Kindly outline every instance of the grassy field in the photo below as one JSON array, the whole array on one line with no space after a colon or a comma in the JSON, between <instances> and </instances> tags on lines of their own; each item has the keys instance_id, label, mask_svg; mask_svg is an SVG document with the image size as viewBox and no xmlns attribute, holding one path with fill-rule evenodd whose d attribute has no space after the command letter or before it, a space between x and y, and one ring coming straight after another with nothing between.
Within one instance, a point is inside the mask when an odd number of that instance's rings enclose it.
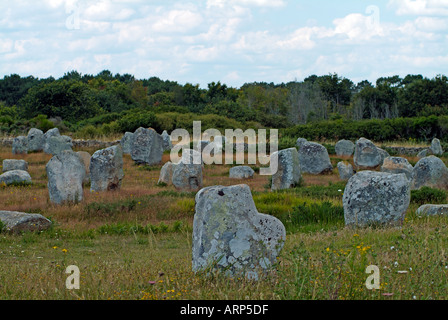
<instances>
[{"instance_id":1,"label":"grassy field","mask_svg":"<svg viewBox=\"0 0 448 320\"><path fill-rule=\"evenodd\" d=\"M219 274L207 276L191 272L192 224L195 204L194 193L179 193L171 186L156 185L161 166L136 166L127 154L124 159L125 178L121 189L113 192L91 193L87 185L84 190L84 201L75 205L55 206L49 202L45 165L51 157L40 152L22 156L12 155L9 148L0 148L0 159L22 158L28 161L33 182L31 186L0 187L0 209L42 214L54 222L52 229L36 234L12 235L0 232L0 299L110 299L114 300L193 299L237 299L294 300L299 299L334 300L446 299L448 295L448 222L447 217L419 218L414 213L423 199L413 198L402 228L386 229L348 229L343 226L342 194L346 183L339 181L337 169L331 175L313 176L304 174L302 186L282 192L270 192L269 177L256 174L254 179L241 181L228 179L229 166L205 166L204 186L221 185L248 184L251 188L258 211L277 216L287 227L287 239L275 270L257 282L237 278L229 279ZM81 281L79 290L66 290L66 268L70 265L79 266ZM368 290L365 285L368 275L365 271L370 264L380 268L380 290ZM341 159L331 156L334 166ZM163 162L169 161L169 154L164 154ZM441 201L447 200L444 191ZM416 159L408 158L415 164Z\"/></svg>"}]
</instances>

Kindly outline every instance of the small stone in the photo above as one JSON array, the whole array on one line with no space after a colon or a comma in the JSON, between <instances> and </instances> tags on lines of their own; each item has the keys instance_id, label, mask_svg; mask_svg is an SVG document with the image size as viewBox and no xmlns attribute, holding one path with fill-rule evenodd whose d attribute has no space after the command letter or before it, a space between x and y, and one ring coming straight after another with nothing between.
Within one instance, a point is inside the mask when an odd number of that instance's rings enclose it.
<instances>
[{"instance_id":1,"label":"small stone","mask_svg":"<svg viewBox=\"0 0 448 320\"><path fill-rule=\"evenodd\" d=\"M234 167L229 170L229 178L236 179L246 179L253 178L255 172L254 171L251 167L247 166L236 166L238 167Z\"/></svg>"},{"instance_id":2,"label":"small stone","mask_svg":"<svg viewBox=\"0 0 448 320\"><path fill-rule=\"evenodd\" d=\"M4 159L2 163L2 171L5 172L15 170L19 170L28 171L28 162L24 161L26 160L18 159Z\"/></svg>"}]
</instances>

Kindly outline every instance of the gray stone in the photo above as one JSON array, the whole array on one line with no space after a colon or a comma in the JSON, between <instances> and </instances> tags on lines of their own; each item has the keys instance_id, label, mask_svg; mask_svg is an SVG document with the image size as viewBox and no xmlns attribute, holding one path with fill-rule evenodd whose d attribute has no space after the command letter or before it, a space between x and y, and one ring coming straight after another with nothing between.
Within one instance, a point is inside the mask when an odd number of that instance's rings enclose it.
<instances>
[{"instance_id":1,"label":"gray stone","mask_svg":"<svg viewBox=\"0 0 448 320\"><path fill-rule=\"evenodd\" d=\"M364 138L360 138L356 143L355 147L354 158L354 163L357 170L364 169L375 169L381 165L384 155L380 151L380 149L373 144L370 140Z\"/></svg>"},{"instance_id":2,"label":"gray stone","mask_svg":"<svg viewBox=\"0 0 448 320\"><path fill-rule=\"evenodd\" d=\"M433 188L448 189L448 169L444 163L441 159L432 155L427 157L420 159L414 167L412 174L411 185L412 190L419 189L424 186L427 186Z\"/></svg>"},{"instance_id":3,"label":"gray stone","mask_svg":"<svg viewBox=\"0 0 448 320\"><path fill-rule=\"evenodd\" d=\"M92 156L90 162L90 173L91 191L97 192L104 191L110 191L119 189L121 187L121 183L124 176L123 167L123 156L122 147L119 145L96 151Z\"/></svg>"},{"instance_id":4,"label":"gray stone","mask_svg":"<svg viewBox=\"0 0 448 320\"><path fill-rule=\"evenodd\" d=\"M136 163L140 164L153 165L160 164L162 160L163 152L163 140L161 136L153 129L148 129L140 127L135 132L132 140L131 147L131 157Z\"/></svg>"},{"instance_id":5,"label":"gray stone","mask_svg":"<svg viewBox=\"0 0 448 320\"><path fill-rule=\"evenodd\" d=\"M409 162L407 159L400 157L389 157L385 159L381 168L381 171L389 173L396 174L404 173L408 179L408 180L412 179L412 175L413 167Z\"/></svg>"},{"instance_id":6,"label":"gray stone","mask_svg":"<svg viewBox=\"0 0 448 320\"><path fill-rule=\"evenodd\" d=\"M158 183L164 183L168 185L172 184L173 171L174 171L175 164L174 164L170 161L168 161L162 166L159 177Z\"/></svg>"},{"instance_id":7,"label":"gray stone","mask_svg":"<svg viewBox=\"0 0 448 320\"><path fill-rule=\"evenodd\" d=\"M5 184L3 185L8 185L16 183L23 183L28 184L32 182L32 181L31 177L27 171L21 170L12 170L4 173L0 175L0 185Z\"/></svg>"},{"instance_id":8,"label":"gray stone","mask_svg":"<svg viewBox=\"0 0 448 320\"><path fill-rule=\"evenodd\" d=\"M410 185L409 181L404 174L391 174L383 172L363 171L354 175L348 182L345 189L343 197L344 217L346 226L364 227L372 225L377 226L401 226L407 209L410 203Z\"/></svg>"},{"instance_id":9,"label":"gray stone","mask_svg":"<svg viewBox=\"0 0 448 320\"><path fill-rule=\"evenodd\" d=\"M255 172L254 171L251 167L247 166L238 166L231 168L229 171L229 178L236 179L246 179L253 178Z\"/></svg>"},{"instance_id":10,"label":"gray stone","mask_svg":"<svg viewBox=\"0 0 448 320\"><path fill-rule=\"evenodd\" d=\"M352 156L354 152L355 146L355 145L352 141L346 140L341 140L336 143L335 148L336 155L341 156Z\"/></svg>"},{"instance_id":11,"label":"gray stone","mask_svg":"<svg viewBox=\"0 0 448 320\"><path fill-rule=\"evenodd\" d=\"M417 210L417 215L423 216L423 215L427 216L438 215L448 215L448 204L437 205L431 204L427 204L420 206Z\"/></svg>"},{"instance_id":12,"label":"gray stone","mask_svg":"<svg viewBox=\"0 0 448 320\"><path fill-rule=\"evenodd\" d=\"M28 152L28 141L27 137L23 136L19 136L15 138L14 138L12 146L12 153L15 154L27 154Z\"/></svg>"},{"instance_id":13,"label":"gray stone","mask_svg":"<svg viewBox=\"0 0 448 320\"><path fill-rule=\"evenodd\" d=\"M296 148L290 148L282 150L276 152L271 155L271 167L273 162L277 158L278 167L277 172L272 175L272 179L271 190L278 190L287 189L291 188L295 186L300 183L301 177L301 169L299 159L299 154Z\"/></svg>"},{"instance_id":14,"label":"gray stone","mask_svg":"<svg viewBox=\"0 0 448 320\"><path fill-rule=\"evenodd\" d=\"M202 169L203 167L200 153L194 150L190 149L184 149L181 160L174 166L172 178L172 182L175 188L179 190L186 191L197 191L203 187L203 174Z\"/></svg>"},{"instance_id":15,"label":"gray stone","mask_svg":"<svg viewBox=\"0 0 448 320\"><path fill-rule=\"evenodd\" d=\"M430 149L425 149L421 151L417 154L417 156L420 160L421 159L430 155L431 151Z\"/></svg>"},{"instance_id":16,"label":"gray stone","mask_svg":"<svg viewBox=\"0 0 448 320\"><path fill-rule=\"evenodd\" d=\"M28 147L28 151L33 151L37 152L38 151L42 151L44 147L45 140L43 131L40 130L35 128L31 128L28 133L27 138Z\"/></svg>"},{"instance_id":17,"label":"gray stone","mask_svg":"<svg viewBox=\"0 0 448 320\"><path fill-rule=\"evenodd\" d=\"M244 276L249 279L257 280L274 266L286 239L286 233L284 225L275 217L257 212L250 189L246 184L226 187L220 186L207 187L199 191L196 196L196 210L193 225L192 268L194 272L212 269L222 271L226 276L233 277Z\"/></svg>"},{"instance_id":18,"label":"gray stone","mask_svg":"<svg viewBox=\"0 0 448 320\"><path fill-rule=\"evenodd\" d=\"M298 138L296 142L296 146L299 150L301 146L306 142L308 142L307 139L303 138Z\"/></svg>"},{"instance_id":19,"label":"gray stone","mask_svg":"<svg viewBox=\"0 0 448 320\"><path fill-rule=\"evenodd\" d=\"M48 154L55 155L67 150L72 150L72 146L73 146L71 137L63 135L59 135L61 136L50 136L46 141L44 148L44 152Z\"/></svg>"},{"instance_id":20,"label":"gray stone","mask_svg":"<svg viewBox=\"0 0 448 320\"><path fill-rule=\"evenodd\" d=\"M168 151L172 149L173 147L171 140L171 138L169 134L168 134L166 130L164 130L161 135L163 142L163 147L164 151Z\"/></svg>"},{"instance_id":21,"label":"gray stone","mask_svg":"<svg viewBox=\"0 0 448 320\"><path fill-rule=\"evenodd\" d=\"M343 180L348 180L354 175L354 171L352 166L350 163L341 161L337 165L338 170L340 179Z\"/></svg>"},{"instance_id":22,"label":"gray stone","mask_svg":"<svg viewBox=\"0 0 448 320\"><path fill-rule=\"evenodd\" d=\"M89 153L85 151L79 151L77 152L76 152L81 158L83 162L85 169L86 174L84 179L83 183L86 184L90 182L90 165L91 157L90 153Z\"/></svg>"},{"instance_id":23,"label":"gray stone","mask_svg":"<svg viewBox=\"0 0 448 320\"><path fill-rule=\"evenodd\" d=\"M121 146L123 151L123 154L130 154L131 152L132 142L134 134L130 132L125 132L125 133L120 141Z\"/></svg>"},{"instance_id":24,"label":"gray stone","mask_svg":"<svg viewBox=\"0 0 448 320\"><path fill-rule=\"evenodd\" d=\"M440 140L436 138L435 137L432 141L430 148L431 152L435 155L440 156L443 154L443 150L441 146Z\"/></svg>"},{"instance_id":25,"label":"gray stone","mask_svg":"<svg viewBox=\"0 0 448 320\"><path fill-rule=\"evenodd\" d=\"M32 214L20 212L12 211L0 211L0 220L4 225L7 232L15 233L26 232L37 232L46 230L50 228L52 224L52 222L43 216L39 214Z\"/></svg>"},{"instance_id":26,"label":"gray stone","mask_svg":"<svg viewBox=\"0 0 448 320\"><path fill-rule=\"evenodd\" d=\"M74 202L76 203L82 201L83 197L83 183L85 176L85 167L80 155L70 150L66 150L52 157L46 166L46 170L48 179L48 188L50 201L56 204L61 204L65 202Z\"/></svg>"},{"instance_id":27,"label":"gray stone","mask_svg":"<svg viewBox=\"0 0 448 320\"><path fill-rule=\"evenodd\" d=\"M377 148L381 158L380 163L380 165L382 165L385 159L391 156L390 155L387 151L386 151L378 147Z\"/></svg>"},{"instance_id":28,"label":"gray stone","mask_svg":"<svg viewBox=\"0 0 448 320\"><path fill-rule=\"evenodd\" d=\"M60 133L58 128L53 128L44 133L44 140L43 151L49 154L51 154L50 153L46 151L49 147L48 146L49 139L52 137L56 137L60 136Z\"/></svg>"},{"instance_id":29,"label":"gray stone","mask_svg":"<svg viewBox=\"0 0 448 320\"><path fill-rule=\"evenodd\" d=\"M331 173L333 169L327 149L323 146L317 143L311 142L304 142L298 151L300 166L302 173L308 173L316 175L319 174Z\"/></svg>"},{"instance_id":30,"label":"gray stone","mask_svg":"<svg viewBox=\"0 0 448 320\"><path fill-rule=\"evenodd\" d=\"M18 159L4 159L2 163L2 171L5 172L13 170L19 170L28 171L28 162L24 161L26 160Z\"/></svg>"}]
</instances>

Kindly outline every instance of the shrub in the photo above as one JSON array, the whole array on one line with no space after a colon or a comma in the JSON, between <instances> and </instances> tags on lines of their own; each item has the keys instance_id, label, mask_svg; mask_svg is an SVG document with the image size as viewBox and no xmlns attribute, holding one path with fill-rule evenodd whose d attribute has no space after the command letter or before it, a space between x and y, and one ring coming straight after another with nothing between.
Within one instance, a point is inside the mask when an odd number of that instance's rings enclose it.
<instances>
[{"instance_id":1,"label":"shrub","mask_svg":"<svg viewBox=\"0 0 448 320\"><path fill-rule=\"evenodd\" d=\"M424 187L421 188L417 190L412 190L411 193L411 202L419 205L428 204L442 204L446 202L447 195L445 191L424 186Z\"/></svg>"}]
</instances>

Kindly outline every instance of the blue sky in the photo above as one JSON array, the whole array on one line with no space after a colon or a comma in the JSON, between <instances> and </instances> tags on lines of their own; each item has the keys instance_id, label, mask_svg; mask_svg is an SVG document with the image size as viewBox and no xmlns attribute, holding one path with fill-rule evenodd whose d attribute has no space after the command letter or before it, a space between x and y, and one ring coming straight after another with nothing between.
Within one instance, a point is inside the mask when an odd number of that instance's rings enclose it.
<instances>
[{"instance_id":1,"label":"blue sky","mask_svg":"<svg viewBox=\"0 0 448 320\"><path fill-rule=\"evenodd\" d=\"M439 74L448 74L448 0L346 0L342 1L318 0L313 1L269 0L205 0L201 1L153 0L16 0L0 1L0 77L14 73L39 77L61 77L65 72L76 70L84 74L96 74L106 68L114 73L130 73L139 78L158 77L165 80L177 81L182 84L188 82L206 87L207 83L220 81L236 88L247 82L262 81L277 83L303 79L312 74L323 75L335 72L356 82L367 79L373 82L381 76L415 74L421 74L431 78Z\"/></svg>"}]
</instances>

